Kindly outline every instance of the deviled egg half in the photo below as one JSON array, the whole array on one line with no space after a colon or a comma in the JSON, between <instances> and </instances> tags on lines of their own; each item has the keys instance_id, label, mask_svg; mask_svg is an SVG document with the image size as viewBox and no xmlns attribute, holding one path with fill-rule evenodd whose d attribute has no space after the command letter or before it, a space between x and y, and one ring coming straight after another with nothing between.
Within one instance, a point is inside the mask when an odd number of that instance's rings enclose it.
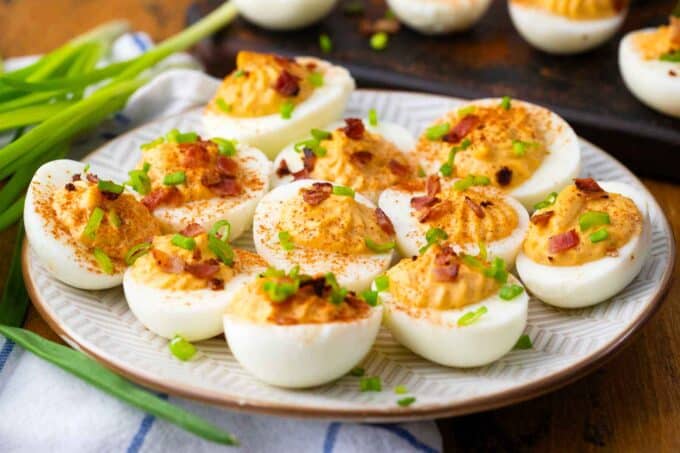
<instances>
[{"instance_id":1,"label":"deviled egg half","mask_svg":"<svg viewBox=\"0 0 680 453\"><path fill-rule=\"evenodd\" d=\"M249 21L264 28L275 30L291 30L301 28L312 24L323 18L331 11L338 0L234 0L235 5L243 16Z\"/></svg>"},{"instance_id":2,"label":"deviled egg half","mask_svg":"<svg viewBox=\"0 0 680 453\"><path fill-rule=\"evenodd\" d=\"M650 107L672 116L680 117L680 7L678 7L677 17L671 15L669 25L656 28L650 28L634 31L626 35L620 43L619 52L619 63L622 76L629 90L641 101Z\"/></svg>"},{"instance_id":3,"label":"deviled egg half","mask_svg":"<svg viewBox=\"0 0 680 453\"><path fill-rule=\"evenodd\" d=\"M126 256L137 243L149 240L161 231L160 225L144 206L131 193L126 193L124 187L111 181L100 179L81 162L63 159L46 163L38 169L32 179L27 192L24 210L24 223L27 237L32 249L46 268L60 281L80 289L104 289L116 286L122 282Z\"/></svg>"},{"instance_id":4,"label":"deviled egg half","mask_svg":"<svg viewBox=\"0 0 680 453\"><path fill-rule=\"evenodd\" d=\"M438 172L445 178L482 178L519 201L529 210L549 194L566 186L577 176L580 168L580 151L577 136L569 125L560 117L551 111L533 104L505 97L501 99L486 99L472 101L436 120L420 137L414 152L429 174Z\"/></svg>"},{"instance_id":5,"label":"deviled egg half","mask_svg":"<svg viewBox=\"0 0 680 453\"><path fill-rule=\"evenodd\" d=\"M408 26L425 34L440 34L465 30L473 26L482 16L491 4L491 0L387 0L389 7L401 21Z\"/></svg>"},{"instance_id":6,"label":"deviled egg half","mask_svg":"<svg viewBox=\"0 0 680 453\"><path fill-rule=\"evenodd\" d=\"M384 191L379 200L379 206L392 221L396 234L399 250L404 257L416 256L430 244L438 240L446 240L456 252L463 252L475 255L482 253L492 257L500 257L512 266L528 230L529 217L522 204L489 185L489 180L481 177L442 182L436 175L430 175L424 184L413 183L392 188Z\"/></svg>"},{"instance_id":7,"label":"deviled egg half","mask_svg":"<svg viewBox=\"0 0 680 453\"><path fill-rule=\"evenodd\" d=\"M164 136L142 146L142 157L136 169L130 172L130 185L143 197L141 201L161 222L166 230L177 232L189 223L197 223L205 230L209 230L218 220L228 220L231 225L231 238L235 239L251 225L255 207L269 187L271 163L262 152L252 147L229 139L219 138L204 140L194 132L181 132L173 130Z\"/></svg>"},{"instance_id":8,"label":"deviled egg half","mask_svg":"<svg viewBox=\"0 0 680 453\"><path fill-rule=\"evenodd\" d=\"M651 226L644 194L640 190L626 184L617 182L597 182L589 178L576 180L556 196L545 202L543 207L533 214L529 231L516 263L518 274L528 289L544 302L558 307L571 308L583 307L599 303L613 296L627 286L640 271L648 254L651 242Z\"/></svg>"},{"instance_id":9,"label":"deviled egg half","mask_svg":"<svg viewBox=\"0 0 680 453\"><path fill-rule=\"evenodd\" d=\"M287 271L298 265L303 273L311 275L323 275L329 272L335 274L340 285L354 291L366 290L373 279L389 267L396 246L393 227L387 216L368 199L350 188L316 180L300 180L276 188L267 194L257 206L253 226L254 243L257 251L270 265Z\"/></svg>"},{"instance_id":10,"label":"deviled egg half","mask_svg":"<svg viewBox=\"0 0 680 453\"><path fill-rule=\"evenodd\" d=\"M235 294L224 317L225 335L231 351L240 364L257 378L271 385L295 388L308 387L324 384L345 375L368 353L376 338L382 320L382 306L373 306L338 284L333 274L314 277L300 274L297 266L287 273L270 267L263 275L244 286Z\"/></svg>"},{"instance_id":11,"label":"deviled egg half","mask_svg":"<svg viewBox=\"0 0 680 453\"><path fill-rule=\"evenodd\" d=\"M432 244L422 255L412 258L405 258L387 272L386 289L376 287L385 310L385 323L397 341L418 355L441 365L459 367L472 367L485 365L498 359L511 350L521 335L526 325L529 298L518 280L506 271L502 260L496 259L490 264L481 257L459 255L447 244Z\"/></svg>"},{"instance_id":12,"label":"deviled egg half","mask_svg":"<svg viewBox=\"0 0 680 453\"><path fill-rule=\"evenodd\" d=\"M375 202L383 189L416 176L416 167L406 153L415 145L415 141L409 132L403 127L393 123L379 121L375 115L368 122L357 118L349 118L342 122L334 123L322 129L312 129L309 136L285 148L275 159L272 183L274 187L299 179L310 178L328 181L352 188Z\"/></svg>"},{"instance_id":13,"label":"deviled egg half","mask_svg":"<svg viewBox=\"0 0 680 453\"><path fill-rule=\"evenodd\" d=\"M242 51L237 55L237 68L225 78L215 95L205 109L203 116L204 127L210 136L233 138L261 149L272 159L283 147L308 133L311 128L322 127L340 118L356 83L346 69L315 58L307 57L287 58L274 55Z\"/></svg>"},{"instance_id":14,"label":"deviled egg half","mask_svg":"<svg viewBox=\"0 0 680 453\"><path fill-rule=\"evenodd\" d=\"M555 54L572 54L586 51L595 48L612 37L621 26L626 16L628 9L628 0L509 0L508 5L511 18L520 35L533 46L543 51Z\"/></svg>"},{"instance_id":15,"label":"deviled egg half","mask_svg":"<svg viewBox=\"0 0 680 453\"><path fill-rule=\"evenodd\" d=\"M207 232L199 224L190 224L179 233L154 237L151 241L137 244L128 258L130 266L125 273L123 284L126 299L132 312L143 325L156 334L171 339L178 335L188 341L197 341L213 337L222 333L223 325L222 317L235 292L266 269L266 263L256 253L232 248L229 243L229 222L220 220Z\"/></svg>"}]
</instances>

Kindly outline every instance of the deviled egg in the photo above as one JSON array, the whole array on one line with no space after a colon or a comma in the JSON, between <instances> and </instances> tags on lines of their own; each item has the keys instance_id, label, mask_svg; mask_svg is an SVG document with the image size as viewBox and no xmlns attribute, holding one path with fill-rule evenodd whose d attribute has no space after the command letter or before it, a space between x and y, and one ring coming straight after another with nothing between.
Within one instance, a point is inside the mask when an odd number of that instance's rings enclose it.
<instances>
[{"instance_id":1,"label":"deviled egg","mask_svg":"<svg viewBox=\"0 0 680 453\"><path fill-rule=\"evenodd\" d=\"M132 312L143 325L156 334L169 339L179 335L188 341L195 341L211 338L223 332L222 316L236 291L266 269L266 263L256 253L232 248L229 244L229 222L219 221L207 232L199 224L190 224L179 233L154 237L151 241L137 244L128 257L130 266L125 273L123 284L126 299Z\"/></svg>"},{"instance_id":2,"label":"deviled egg","mask_svg":"<svg viewBox=\"0 0 680 453\"><path fill-rule=\"evenodd\" d=\"M595 48L612 37L621 26L626 16L628 9L628 0L509 0L508 5L511 18L520 35L533 46L543 51L555 54L570 54L582 52Z\"/></svg>"},{"instance_id":3,"label":"deviled egg","mask_svg":"<svg viewBox=\"0 0 680 453\"><path fill-rule=\"evenodd\" d=\"M405 153L415 145L415 141L409 132L403 127L393 123L378 121L375 116L366 122L356 118L349 118L342 122L334 123L322 129L312 129L308 137L286 147L275 159L272 183L274 187L299 179L310 178L330 181L353 189L375 202L382 190L401 181L407 180L416 176L416 166Z\"/></svg>"},{"instance_id":4,"label":"deviled egg","mask_svg":"<svg viewBox=\"0 0 680 453\"><path fill-rule=\"evenodd\" d=\"M130 172L130 185L143 196L142 201L162 223L167 231L178 231L190 223L197 223L207 231L218 220L228 220L231 225L231 238L235 239L250 226L256 205L269 188L271 163L262 152L252 147L222 138L203 139L194 132L183 133L174 130L162 137L142 146L142 157L136 170Z\"/></svg>"},{"instance_id":5,"label":"deviled egg","mask_svg":"<svg viewBox=\"0 0 680 453\"><path fill-rule=\"evenodd\" d=\"M389 7L399 19L404 24L425 34L440 34L465 30L473 26L482 16L491 4L491 0L386 0Z\"/></svg>"},{"instance_id":6,"label":"deviled egg","mask_svg":"<svg viewBox=\"0 0 680 453\"><path fill-rule=\"evenodd\" d=\"M499 257L512 265L520 249L528 229L529 217L522 204L489 185L489 180L482 177L470 178L453 181L444 181L443 186L439 177L431 174L425 184L411 184L399 186L384 191L379 200L379 206L392 221L396 234L398 247L402 255L406 257L415 256L435 240L447 240L455 251L476 255L481 252L491 257Z\"/></svg>"},{"instance_id":7,"label":"deviled egg","mask_svg":"<svg viewBox=\"0 0 680 453\"><path fill-rule=\"evenodd\" d=\"M301 28L312 24L323 18L331 11L338 0L234 0L235 5L243 16L249 21L264 28L275 30L291 30Z\"/></svg>"},{"instance_id":8,"label":"deviled egg","mask_svg":"<svg viewBox=\"0 0 680 453\"><path fill-rule=\"evenodd\" d=\"M257 206L253 226L254 243L257 252L271 265L288 271L298 264L302 272L312 275L322 275L330 272L335 274L340 285L354 291L361 291L367 288L373 279L389 267L395 246L393 226L387 216L369 200L349 187L334 185L326 181L300 180L276 188L267 194Z\"/></svg>"},{"instance_id":9,"label":"deviled egg","mask_svg":"<svg viewBox=\"0 0 680 453\"><path fill-rule=\"evenodd\" d=\"M481 258L468 255L459 255L448 245L432 244L423 255L413 258L405 258L387 272L387 288L379 292L379 298L383 303L386 311L385 322L395 339L405 347L431 361L445 366L466 367L482 366L500 358L512 349L526 326L529 298L518 280L507 272L502 261L497 258L490 264Z\"/></svg>"},{"instance_id":10,"label":"deviled egg","mask_svg":"<svg viewBox=\"0 0 680 453\"><path fill-rule=\"evenodd\" d=\"M473 101L435 121L420 137L414 152L429 173L439 172L445 178L455 177L462 178L484 177L488 179L491 185L501 189L524 205L529 211L549 194L566 186L577 176L580 166L580 151L577 137L573 130L561 117L543 107L505 97L501 99L486 99Z\"/></svg>"},{"instance_id":11,"label":"deviled egg","mask_svg":"<svg viewBox=\"0 0 680 453\"><path fill-rule=\"evenodd\" d=\"M203 123L208 135L233 138L263 150L270 158L274 158L283 147L308 133L311 128L320 128L340 118L355 84L348 71L343 68L315 58L307 57L287 58L274 55L242 51L237 55L237 68L225 78L214 97L207 106L203 115Z\"/></svg>"},{"instance_id":12,"label":"deviled egg","mask_svg":"<svg viewBox=\"0 0 680 453\"><path fill-rule=\"evenodd\" d=\"M332 274L314 278L299 274L299 268L295 267L289 273L271 268L260 277L241 288L234 296L224 317L225 334L230 350L241 365L260 380L272 385L295 388L309 387L324 384L345 375L368 353L376 338L382 320L382 306L373 307L350 291L340 286Z\"/></svg>"},{"instance_id":13,"label":"deviled egg","mask_svg":"<svg viewBox=\"0 0 680 453\"><path fill-rule=\"evenodd\" d=\"M650 107L672 116L680 117L680 7L678 7L677 17L671 15L669 25L665 26L634 31L626 35L621 42L619 49L619 64L624 81L631 92L641 101Z\"/></svg>"},{"instance_id":14,"label":"deviled egg","mask_svg":"<svg viewBox=\"0 0 680 453\"><path fill-rule=\"evenodd\" d=\"M46 268L59 280L69 285L83 289L104 289L116 286L122 282L126 255L132 247L160 233L161 227L145 206L131 194L125 192L124 187L111 181L100 179L81 162L63 159L46 163L37 170L28 188L24 210L24 223L27 237L32 248Z\"/></svg>"},{"instance_id":15,"label":"deviled egg","mask_svg":"<svg viewBox=\"0 0 680 453\"><path fill-rule=\"evenodd\" d=\"M530 291L543 301L551 305L567 308L583 307L599 303L613 296L629 284L641 270L649 251L651 240L651 226L644 195L640 190L626 184L617 182L597 182L589 178L575 180L575 184L567 187L557 196L547 201L532 217L528 234L516 263L519 276Z\"/></svg>"}]
</instances>

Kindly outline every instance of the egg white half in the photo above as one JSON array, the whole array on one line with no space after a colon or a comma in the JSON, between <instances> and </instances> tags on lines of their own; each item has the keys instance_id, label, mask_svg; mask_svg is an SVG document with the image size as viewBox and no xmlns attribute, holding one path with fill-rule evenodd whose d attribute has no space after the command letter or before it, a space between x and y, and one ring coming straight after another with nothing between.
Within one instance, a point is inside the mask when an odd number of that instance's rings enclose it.
<instances>
[{"instance_id":1,"label":"egg white half","mask_svg":"<svg viewBox=\"0 0 680 453\"><path fill-rule=\"evenodd\" d=\"M314 324L303 324L287 326L253 323L228 314L224 316L224 330L229 347L234 356L243 367L257 378L270 385L293 388L310 387L326 383L343 376L359 363L369 351L374 342L380 327L382 316L382 306L372 308L368 317L355 321Z\"/></svg>"},{"instance_id":2,"label":"egg white half","mask_svg":"<svg viewBox=\"0 0 680 453\"><path fill-rule=\"evenodd\" d=\"M251 226L256 205L269 189L271 163L263 153L254 147L240 144L237 147L237 153L232 157L245 174L244 178L251 182L242 185L244 192L236 196L212 198L187 202L179 206L160 206L153 211L154 216L162 222L165 227L173 231L179 231L191 223L199 223L207 232L218 220L228 220L231 225L230 240L234 240ZM257 180L259 184L256 185L252 182Z\"/></svg>"},{"instance_id":3,"label":"egg white half","mask_svg":"<svg viewBox=\"0 0 680 453\"><path fill-rule=\"evenodd\" d=\"M458 309L443 310L403 308L398 304L388 289L379 295L386 309L385 324L398 342L415 353L431 361L445 366L460 367L473 367L485 365L499 359L512 349L526 327L529 297L525 291L510 301L503 300L496 293L477 303ZM468 312L473 312L484 305L488 311L474 324L463 326L457 324L458 320ZM511 274L508 283L521 284Z\"/></svg>"},{"instance_id":4,"label":"egg white half","mask_svg":"<svg viewBox=\"0 0 680 453\"><path fill-rule=\"evenodd\" d=\"M76 239L67 237L65 232L60 232L54 219L45 217L38 207L50 199L53 192L61 189L72 180L73 175L83 173L85 164L72 160L62 159L46 163L37 170L30 183L26 196L24 211L24 224L26 235L33 251L35 252L42 263L55 278L71 286L82 289L93 290L112 288L121 284L123 277L122 271L111 274L102 273L94 258L88 259L84 258L91 256L91 252ZM96 174L96 169L91 170Z\"/></svg>"},{"instance_id":5,"label":"egg white half","mask_svg":"<svg viewBox=\"0 0 680 453\"><path fill-rule=\"evenodd\" d=\"M518 274L528 289L541 300L550 305L566 308L578 308L597 304L613 296L625 288L639 273L649 253L652 229L647 206L644 194L638 189L620 182L598 182L605 191L623 195L633 200L641 213L643 222L641 234L634 237L618 250L618 256L613 257L609 256L577 266L553 266L537 263L529 258L522 250L518 256L516 264Z\"/></svg>"},{"instance_id":6,"label":"egg white half","mask_svg":"<svg viewBox=\"0 0 680 453\"><path fill-rule=\"evenodd\" d=\"M635 46L635 38L637 34L654 32L653 27L628 33L622 40L619 47L619 64L622 76L629 90L642 102L654 109L672 116L680 118L680 63L668 62L657 60L645 60Z\"/></svg>"},{"instance_id":7,"label":"egg white half","mask_svg":"<svg viewBox=\"0 0 680 453\"><path fill-rule=\"evenodd\" d=\"M239 11L247 20L264 28L275 30L292 30L308 26L326 16L338 0L233 0Z\"/></svg>"},{"instance_id":8,"label":"egg white half","mask_svg":"<svg viewBox=\"0 0 680 453\"><path fill-rule=\"evenodd\" d=\"M482 16L491 4L491 0L387 0L389 7L401 21L409 27L426 34L440 34L465 30L473 26Z\"/></svg>"},{"instance_id":9,"label":"egg white half","mask_svg":"<svg viewBox=\"0 0 680 453\"><path fill-rule=\"evenodd\" d=\"M135 280L130 269L124 273L123 286L126 300L135 317L148 329L160 336L170 339L179 334L188 341L198 341L210 338L223 333L223 326L222 317L234 294L245 284L249 282L266 269L264 266L252 265L246 267L225 284L223 290L212 290L208 288L195 290L172 290L157 288L148 285L143 281ZM244 252L238 250L234 250L236 254Z\"/></svg>"},{"instance_id":10,"label":"egg white half","mask_svg":"<svg viewBox=\"0 0 680 453\"><path fill-rule=\"evenodd\" d=\"M339 119L343 114L350 95L355 86L354 80L346 69L315 58L307 57L299 57L295 60L301 64L314 63L324 70L324 85L316 88L309 98L297 105L289 119L283 119L278 112L271 115L249 118L234 117L226 113L203 112L203 127L209 137L220 137L233 138L261 149L271 159L286 145L307 134L311 128L319 128Z\"/></svg>"},{"instance_id":11,"label":"egg white half","mask_svg":"<svg viewBox=\"0 0 680 453\"><path fill-rule=\"evenodd\" d=\"M268 263L277 268L288 271L296 265L300 265L300 272L314 276L333 272L341 286L353 291L359 292L368 288L373 280L388 268L393 256L393 251L385 253L360 255L344 254L316 249L310 249L297 247L290 251L286 251L281 247L276 226L279 222L282 204L291 199L299 198L299 203L304 203L299 193L300 189L311 187L313 183L326 181L310 180L300 180L275 188L264 197L256 208L253 225L254 244L257 251ZM354 195L356 201L374 210L375 205L367 198L358 193Z\"/></svg>"},{"instance_id":12,"label":"egg white half","mask_svg":"<svg viewBox=\"0 0 680 453\"><path fill-rule=\"evenodd\" d=\"M576 20L537 8L527 6L510 0L508 4L511 19L521 36L533 46L548 53L559 54L571 54L578 53L593 49L611 38L621 26L627 14L627 9L622 10L619 14L607 18L587 20Z\"/></svg>"}]
</instances>

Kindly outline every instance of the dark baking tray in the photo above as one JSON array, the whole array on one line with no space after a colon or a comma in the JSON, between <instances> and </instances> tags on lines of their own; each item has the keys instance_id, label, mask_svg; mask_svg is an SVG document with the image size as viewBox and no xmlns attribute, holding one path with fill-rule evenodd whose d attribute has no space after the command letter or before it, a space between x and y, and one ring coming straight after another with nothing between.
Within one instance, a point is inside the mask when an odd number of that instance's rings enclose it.
<instances>
[{"instance_id":1,"label":"dark baking tray","mask_svg":"<svg viewBox=\"0 0 680 453\"><path fill-rule=\"evenodd\" d=\"M210 40L204 41L195 51L213 75L222 76L232 69L235 54L242 49L274 52L286 55L317 55L348 67L360 86L415 90L469 98L509 95L545 105L565 117L580 135L594 142L618 158L640 175L680 181L680 172L675 164L680 164L680 120L657 113L637 101L625 88L619 72L617 59L619 38L627 31L665 22L675 0L651 0L634 2L621 32L604 46L585 54L574 56L551 56L535 50L522 40L511 23L505 1L495 0L488 13L473 29L465 33L434 37L423 36L404 27L391 37L387 49L378 53L369 47L367 37L359 33L359 18L343 15L342 0L331 15L317 25L295 32L269 32L240 19ZM380 18L387 9L381 0L364 0L366 9L363 17ZM192 6L187 14L192 22L210 9L212 1L203 1ZM334 50L329 54L321 54L318 45L318 35L323 32L332 36Z\"/></svg>"}]
</instances>

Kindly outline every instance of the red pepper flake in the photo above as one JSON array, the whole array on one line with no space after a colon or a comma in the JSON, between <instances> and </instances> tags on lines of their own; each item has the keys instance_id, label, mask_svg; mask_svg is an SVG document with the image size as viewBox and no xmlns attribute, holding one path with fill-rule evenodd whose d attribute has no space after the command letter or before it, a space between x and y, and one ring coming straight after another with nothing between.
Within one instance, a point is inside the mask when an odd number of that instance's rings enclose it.
<instances>
[{"instance_id":1,"label":"red pepper flake","mask_svg":"<svg viewBox=\"0 0 680 453\"><path fill-rule=\"evenodd\" d=\"M554 211L547 211L545 212L540 214L536 214L531 217L531 222L536 225L541 226L545 226L553 216L554 215Z\"/></svg>"},{"instance_id":2,"label":"red pepper flake","mask_svg":"<svg viewBox=\"0 0 680 453\"><path fill-rule=\"evenodd\" d=\"M276 171L276 175L280 178L285 176L291 174L286 161L287 160L283 159L280 162L278 167Z\"/></svg>"},{"instance_id":3,"label":"red pepper flake","mask_svg":"<svg viewBox=\"0 0 680 453\"><path fill-rule=\"evenodd\" d=\"M389 218L382 209L376 207L375 213L376 217L376 221L382 230L386 233L390 235L394 235L395 233L394 226Z\"/></svg>"},{"instance_id":4,"label":"red pepper flake","mask_svg":"<svg viewBox=\"0 0 680 453\"><path fill-rule=\"evenodd\" d=\"M232 158L221 155L217 157L216 168L219 173L224 176L235 177L238 171L238 163Z\"/></svg>"},{"instance_id":5,"label":"red pepper flake","mask_svg":"<svg viewBox=\"0 0 680 453\"><path fill-rule=\"evenodd\" d=\"M410 168L406 165L401 163L394 159L391 159L388 163L388 167L391 172L396 176L401 177L405 177L409 176L410 172Z\"/></svg>"},{"instance_id":6,"label":"red pepper flake","mask_svg":"<svg viewBox=\"0 0 680 453\"><path fill-rule=\"evenodd\" d=\"M372 152L366 151L358 151L351 154L350 158L350 162L358 166L364 166L368 164L372 160L373 156Z\"/></svg>"},{"instance_id":7,"label":"red pepper flake","mask_svg":"<svg viewBox=\"0 0 680 453\"><path fill-rule=\"evenodd\" d=\"M365 129L364 125L362 120L357 118L347 118L345 120L346 126L342 130L348 138L354 140L358 140L362 139Z\"/></svg>"},{"instance_id":8,"label":"red pepper flake","mask_svg":"<svg viewBox=\"0 0 680 453\"><path fill-rule=\"evenodd\" d=\"M182 272L185 266L184 262L181 258L176 256L170 255L156 248L152 248L151 252L156 262L163 272L174 274L178 274Z\"/></svg>"},{"instance_id":9,"label":"red pepper flake","mask_svg":"<svg viewBox=\"0 0 680 453\"><path fill-rule=\"evenodd\" d=\"M475 115L471 114L461 119L451 130L448 134L443 137L443 140L448 143L458 143L470 133L481 121L479 117Z\"/></svg>"},{"instance_id":10,"label":"red pepper flake","mask_svg":"<svg viewBox=\"0 0 680 453\"><path fill-rule=\"evenodd\" d=\"M209 280L208 285L209 288L214 291L223 290L224 288L224 280L219 278L213 278Z\"/></svg>"},{"instance_id":11,"label":"red pepper flake","mask_svg":"<svg viewBox=\"0 0 680 453\"><path fill-rule=\"evenodd\" d=\"M99 179L97 175L91 173L87 173L86 176L87 180L91 183L95 184L98 183Z\"/></svg>"},{"instance_id":12,"label":"red pepper flake","mask_svg":"<svg viewBox=\"0 0 680 453\"><path fill-rule=\"evenodd\" d=\"M549 245L548 243L550 253L559 253L570 249L578 245L580 240L578 235L574 229L568 231L568 232L556 235L549 238Z\"/></svg>"},{"instance_id":13,"label":"red pepper flake","mask_svg":"<svg viewBox=\"0 0 680 453\"><path fill-rule=\"evenodd\" d=\"M174 186L172 187L155 189L141 200L142 203L151 211L152 211L162 204L180 204L182 201L182 197L181 192Z\"/></svg>"},{"instance_id":14,"label":"red pepper flake","mask_svg":"<svg viewBox=\"0 0 680 453\"><path fill-rule=\"evenodd\" d=\"M185 236L192 237L194 237L204 232L205 231L201 225L197 223L190 223L183 229L182 229L179 233Z\"/></svg>"},{"instance_id":15,"label":"red pepper flake","mask_svg":"<svg viewBox=\"0 0 680 453\"><path fill-rule=\"evenodd\" d=\"M210 161L210 157L206 143L208 142L198 141L197 142L187 143L181 143L178 145L179 149L183 154L183 165L187 168L194 168L208 165Z\"/></svg>"},{"instance_id":16,"label":"red pepper flake","mask_svg":"<svg viewBox=\"0 0 680 453\"><path fill-rule=\"evenodd\" d=\"M219 271L220 267L219 263L215 260L208 260L199 263L187 264L184 265L184 270L194 276L201 279L210 279Z\"/></svg>"},{"instance_id":17,"label":"red pepper flake","mask_svg":"<svg viewBox=\"0 0 680 453\"><path fill-rule=\"evenodd\" d=\"M592 193L605 192L593 178L575 178L574 182L576 186L580 191L588 193Z\"/></svg>"},{"instance_id":18,"label":"red pepper flake","mask_svg":"<svg viewBox=\"0 0 680 453\"><path fill-rule=\"evenodd\" d=\"M483 218L485 217L485 213L483 209L476 203L470 198L467 195L465 198L465 202L468 207L473 211L478 218Z\"/></svg>"},{"instance_id":19,"label":"red pepper flake","mask_svg":"<svg viewBox=\"0 0 680 453\"><path fill-rule=\"evenodd\" d=\"M497 183L501 186L505 186L509 185L512 179L512 175L513 173L511 169L506 166L504 166L497 171L495 175Z\"/></svg>"},{"instance_id":20,"label":"red pepper flake","mask_svg":"<svg viewBox=\"0 0 680 453\"><path fill-rule=\"evenodd\" d=\"M285 97L290 97L297 96L300 90L299 78L291 73L284 69L281 72L272 87L276 91L280 94Z\"/></svg>"},{"instance_id":21,"label":"red pepper flake","mask_svg":"<svg viewBox=\"0 0 680 453\"><path fill-rule=\"evenodd\" d=\"M65 189L68 191L75 191L76 189L75 185L72 183L68 183L65 185Z\"/></svg>"},{"instance_id":22,"label":"red pepper flake","mask_svg":"<svg viewBox=\"0 0 680 453\"><path fill-rule=\"evenodd\" d=\"M441 185L439 177L436 175L430 175L426 181L426 191L428 196L433 197L438 194L441 190Z\"/></svg>"},{"instance_id":23,"label":"red pepper flake","mask_svg":"<svg viewBox=\"0 0 680 453\"><path fill-rule=\"evenodd\" d=\"M320 204L331 196L333 186L329 183L313 183L311 188L305 188L301 190L303 198L305 202L312 206L316 206Z\"/></svg>"}]
</instances>

